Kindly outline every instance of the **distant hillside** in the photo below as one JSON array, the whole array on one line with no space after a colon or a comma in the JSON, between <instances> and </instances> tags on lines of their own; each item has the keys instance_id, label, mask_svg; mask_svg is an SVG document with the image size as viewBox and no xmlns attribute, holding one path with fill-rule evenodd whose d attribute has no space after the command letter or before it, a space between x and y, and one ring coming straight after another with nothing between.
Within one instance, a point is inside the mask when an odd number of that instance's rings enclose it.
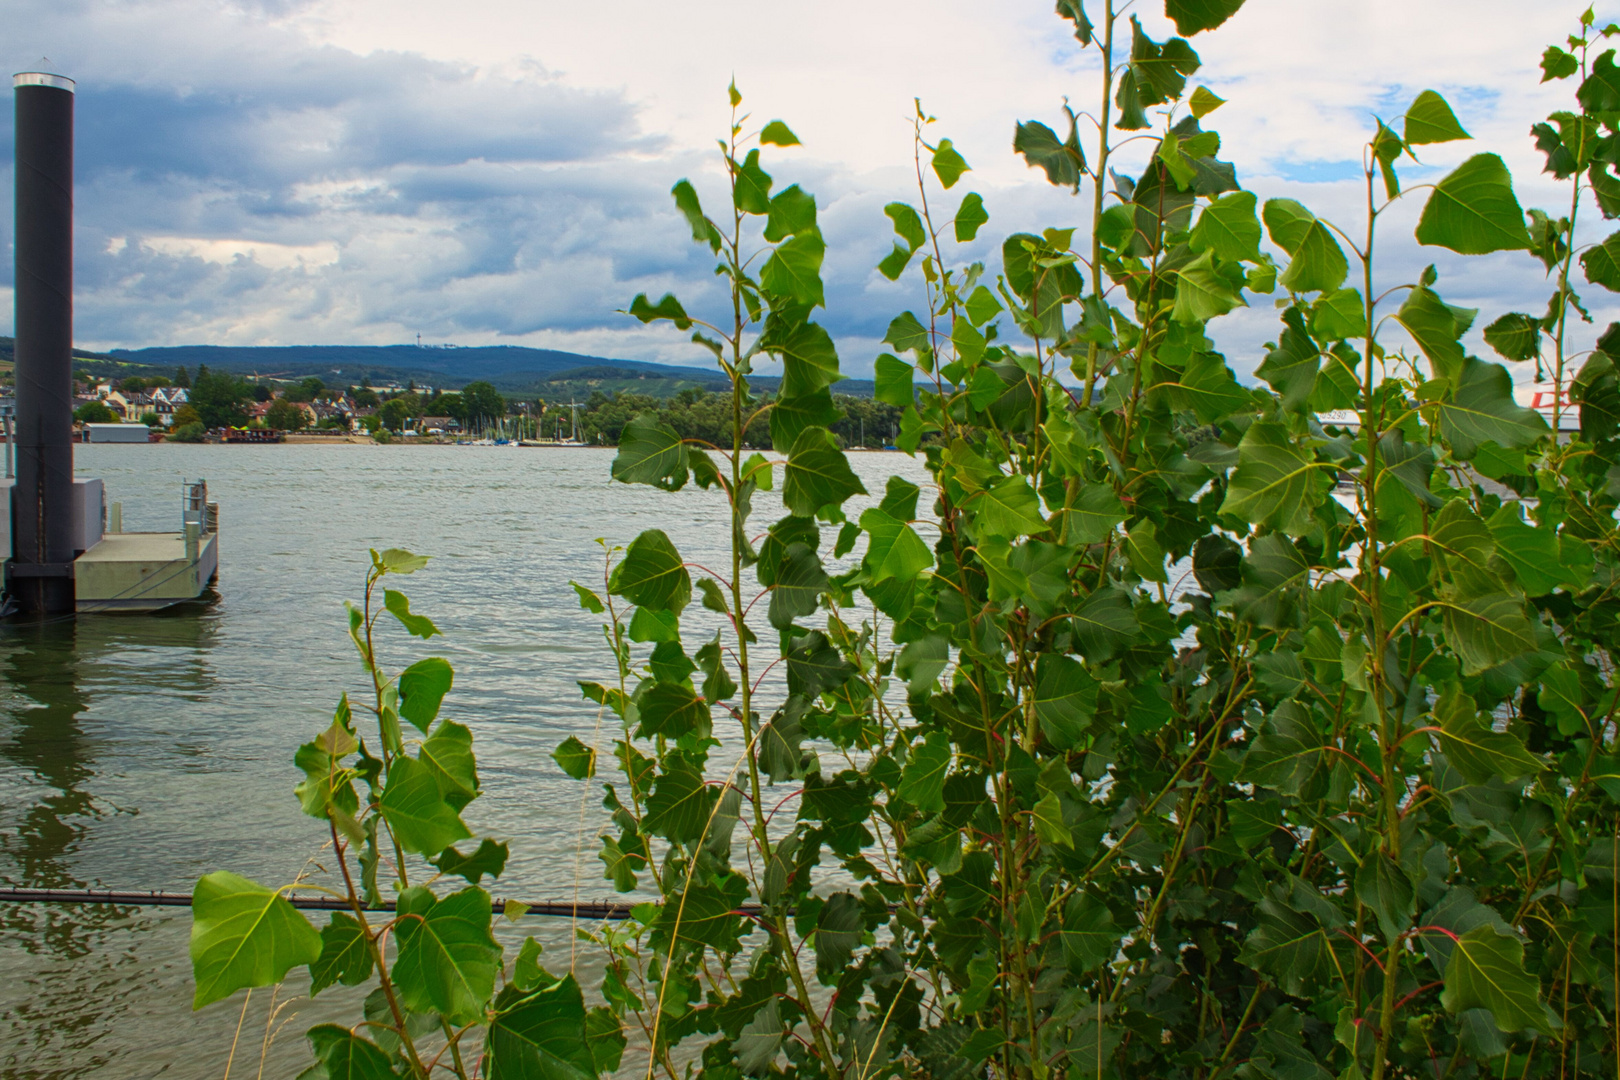
<instances>
[{"instance_id":1,"label":"distant hillside","mask_svg":"<svg viewBox=\"0 0 1620 1080\"><path fill-rule=\"evenodd\" d=\"M485 380L508 392L533 391L556 379L565 382L639 380L646 379L706 387L720 379L718 372L696 368L597 357L567 352L514 346L451 347L383 346L326 346L238 347L197 345L113 351L121 359L170 369L183 365L194 370L198 365L245 374L285 378L311 375L357 382L364 375L376 380L411 380L452 389L476 380Z\"/></svg>"},{"instance_id":2,"label":"distant hillside","mask_svg":"<svg viewBox=\"0 0 1620 1080\"><path fill-rule=\"evenodd\" d=\"M714 369L597 357L569 352L513 346L323 346L235 347L198 345L111 350L115 359L170 372L182 365L193 370L201 363L211 368L264 377L289 378L318 375L328 382L358 383L365 376L374 382L415 380L419 383L452 390L474 380L486 380L508 394L536 395L552 399L587 396L593 392L630 392L665 398L690 387L716 391L728 385L723 375ZM837 392L869 397L873 389L870 381L849 380L836 385ZM780 381L772 376L752 380L760 390L773 391Z\"/></svg>"},{"instance_id":3,"label":"distant hillside","mask_svg":"<svg viewBox=\"0 0 1620 1080\"><path fill-rule=\"evenodd\" d=\"M98 377L117 377L160 373L156 369L148 369L143 365L106 354L74 347L72 355L72 367L75 372L87 372ZM15 341L13 337L0 336L0 370L9 371L15 360Z\"/></svg>"}]
</instances>

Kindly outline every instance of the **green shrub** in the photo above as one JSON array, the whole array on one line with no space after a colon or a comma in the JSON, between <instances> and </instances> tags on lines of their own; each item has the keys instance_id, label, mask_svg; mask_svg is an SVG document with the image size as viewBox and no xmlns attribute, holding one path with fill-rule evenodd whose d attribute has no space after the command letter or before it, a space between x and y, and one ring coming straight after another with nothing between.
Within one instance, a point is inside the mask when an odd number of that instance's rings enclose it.
<instances>
[{"instance_id":1,"label":"green shrub","mask_svg":"<svg viewBox=\"0 0 1620 1080\"><path fill-rule=\"evenodd\" d=\"M99 401L92 401L84 404L77 408L73 414L75 419L82 423L105 423L120 422L120 416L104 403Z\"/></svg>"}]
</instances>

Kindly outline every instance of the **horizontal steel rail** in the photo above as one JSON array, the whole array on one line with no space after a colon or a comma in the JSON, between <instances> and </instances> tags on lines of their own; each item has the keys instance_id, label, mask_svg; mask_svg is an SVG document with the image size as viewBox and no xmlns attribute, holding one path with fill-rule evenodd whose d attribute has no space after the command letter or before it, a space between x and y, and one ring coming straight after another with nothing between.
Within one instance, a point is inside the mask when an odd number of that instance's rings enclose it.
<instances>
[{"instance_id":1,"label":"horizontal steel rail","mask_svg":"<svg viewBox=\"0 0 1620 1080\"><path fill-rule=\"evenodd\" d=\"M189 907L193 903L191 894L171 892L0 887L0 902L23 903L70 903L124 906ZM514 901L522 906L524 915L578 918L594 920L627 920L636 904L606 901ZM342 898L324 895L283 894L295 908L306 910L351 910L351 905ZM501 915L512 901L497 898L492 901L492 912ZM380 904L367 910L393 911L395 905L393 899L384 899ZM737 914L758 914L744 908Z\"/></svg>"}]
</instances>

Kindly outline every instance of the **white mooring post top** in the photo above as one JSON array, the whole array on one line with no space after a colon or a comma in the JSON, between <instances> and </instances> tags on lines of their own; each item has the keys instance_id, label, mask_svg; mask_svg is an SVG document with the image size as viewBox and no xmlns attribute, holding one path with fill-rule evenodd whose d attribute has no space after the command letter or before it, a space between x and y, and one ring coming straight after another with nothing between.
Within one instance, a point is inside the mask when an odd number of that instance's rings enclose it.
<instances>
[{"instance_id":1,"label":"white mooring post top","mask_svg":"<svg viewBox=\"0 0 1620 1080\"><path fill-rule=\"evenodd\" d=\"M15 74L13 79L14 89L26 86L42 86L60 89L75 93L76 84L74 80L57 74L42 72L23 72Z\"/></svg>"}]
</instances>

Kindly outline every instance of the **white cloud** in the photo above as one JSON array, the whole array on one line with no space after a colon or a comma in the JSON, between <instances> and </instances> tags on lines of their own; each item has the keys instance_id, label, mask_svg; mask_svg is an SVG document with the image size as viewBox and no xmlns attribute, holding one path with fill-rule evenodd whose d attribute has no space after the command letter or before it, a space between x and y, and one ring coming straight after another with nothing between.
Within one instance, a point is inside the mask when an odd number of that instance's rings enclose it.
<instances>
[{"instance_id":1,"label":"white cloud","mask_svg":"<svg viewBox=\"0 0 1620 1080\"><path fill-rule=\"evenodd\" d=\"M140 245L152 252L177 258L194 258L223 266L245 261L273 270L311 269L336 264L340 256L338 246L331 242L303 245L282 244L259 241L170 236L147 236L140 239ZM108 253L117 254L110 241Z\"/></svg>"},{"instance_id":2,"label":"white cloud","mask_svg":"<svg viewBox=\"0 0 1620 1080\"><path fill-rule=\"evenodd\" d=\"M871 268L889 246L885 202L913 198L909 117L917 95L976 168L959 188L983 192L993 220L968 254L997 265L999 237L1017 229L1080 224L1089 205L1050 187L1009 150L1015 119L1057 120L1064 95L1093 110L1097 52L1080 51L1046 0L988 5L972 0L826 0L812 8L728 0L625 0L608 6L550 0L242 0L18 0L9 7L5 56L19 70L45 52L80 81L79 336L86 345L368 343L414 340L523 343L625 357L694 361L682 337L614 315L636 291L678 291L695 309L720 302L706 253L691 246L666 192L684 174L717 198L721 182L710 140L728 121L723 86L734 75L758 118L785 117L806 145L775 156L778 183L799 182L817 194L829 243L827 321L842 341L847 371L866 371L891 314L920 302L914 285L887 283ZM1409 185L1433 179L1468 154L1491 149L1508 159L1524 204L1554 207L1568 196L1543 176L1527 128L1565 101L1570 84L1539 85L1539 48L1564 36L1574 11L1504 0L1250 0L1227 28L1193 39L1206 64L1197 77L1230 101L1212 120L1246 187L1299 199L1354 231L1363 211L1355 175L1372 114L1395 115L1422 88L1446 93L1476 141L1436 148L1405 170ZM1519 254L1469 260L1418 247L1412 239L1421 193L1392 208L1380 229L1378 290L1414 279L1426 262L1437 262L1448 301L1483 309L1478 327L1506 309L1541 310L1548 288L1538 264ZM1268 297L1254 297L1254 307L1223 321L1217 338L1240 370L1252 370L1277 323ZM1599 326L1619 311L1593 286L1584 288ZM1170 24L1144 4L1144 27L1162 39ZM1601 238L1604 227L1588 209L1583 238Z\"/></svg>"}]
</instances>

